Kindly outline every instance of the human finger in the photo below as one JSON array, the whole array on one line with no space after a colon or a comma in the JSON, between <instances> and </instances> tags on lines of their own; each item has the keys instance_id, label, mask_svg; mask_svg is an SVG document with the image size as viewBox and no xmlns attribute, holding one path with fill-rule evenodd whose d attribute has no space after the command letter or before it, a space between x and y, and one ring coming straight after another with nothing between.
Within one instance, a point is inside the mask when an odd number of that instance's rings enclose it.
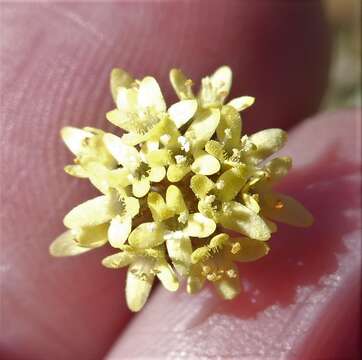
<instances>
[{"instance_id":1,"label":"human finger","mask_svg":"<svg viewBox=\"0 0 362 360\"><path fill-rule=\"evenodd\" d=\"M282 186L283 192L289 193L302 201L314 214L315 223L308 231L282 226L270 242L271 250L268 256L256 262L239 266L245 292L229 302L219 299L211 288L206 289L198 295L191 297L182 291L172 295L160 287L144 309L128 326L110 353L107 359L136 358L185 358L189 359L216 358L247 358L326 359L335 358L352 359L357 358L360 351L359 334L359 297L360 291L361 245L360 148L360 109L330 114L323 114L301 125L291 132L289 146L283 151L295 159L295 168ZM316 136L323 132L323 137Z\"/></svg>"}]
</instances>

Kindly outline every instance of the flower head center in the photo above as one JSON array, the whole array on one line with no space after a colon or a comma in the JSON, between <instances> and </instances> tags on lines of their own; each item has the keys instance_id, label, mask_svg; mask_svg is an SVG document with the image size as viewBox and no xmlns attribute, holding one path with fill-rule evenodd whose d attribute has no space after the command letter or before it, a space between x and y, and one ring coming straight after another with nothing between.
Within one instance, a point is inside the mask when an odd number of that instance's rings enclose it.
<instances>
[{"instance_id":1,"label":"flower head center","mask_svg":"<svg viewBox=\"0 0 362 360\"><path fill-rule=\"evenodd\" d=\"M178 231L183 230L186 226L187 218L185 222L179 220L184 220L181 215L177 216L177 215L163 221L167 228L171 231Z\"/></svg>"},{"instance_id":2,"label":"flower head center","mask_svg":"<svg viewBox=\"0 0 362 360\"><path fill-rule=\"evenodd\" d=\"M115 208L115 211L118 215L122 216L126 215L126 202L124 197L120 196L119 196L117 200L114 204Z\"/></svg>"},{"instance_id":3,"label":"flower head center","mask_svg":"<svg viewBox=\"0 0 362 360\"><path fill-rule=\"evenodd\" d=\"M150 169L151 170L150 166L146 163L145 162L141 161L137 168L135 169L133 174L135 178L139 179L138 180L142 179L142 177L147 177L149 173Z\"/></svg>"}]
</instances>

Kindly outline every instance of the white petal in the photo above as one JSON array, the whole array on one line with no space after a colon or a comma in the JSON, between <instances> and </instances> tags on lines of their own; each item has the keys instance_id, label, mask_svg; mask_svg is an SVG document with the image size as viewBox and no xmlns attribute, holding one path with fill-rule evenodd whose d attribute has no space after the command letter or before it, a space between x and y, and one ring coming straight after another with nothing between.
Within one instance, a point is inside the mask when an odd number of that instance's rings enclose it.
<instances>
[{"instance_id":1,"label":"white petal","mask_svg":"<svg viewBox=\"0 0 362 360\"><path fill-rule=\"evenodd\" d=\"M72 229L77 241L79 244L79 246L90 248L94 248L99 247L107 243L108 239L107 234L108 228L108 224L100 224L100 225L88 227L84 227L77 229Z\"/></svg>"},{"instance_id":2,"label":"white petal","mask_svg":"<svg viewBox=\"0 0 362 360\"><path fill-rule=\"evenodd\" d=\"M112 247L118 248L126 242L131 231L132 225L132 218L130 217L122 217L118 216L114 218L113 218L110 224L108 231L108 239Z\"/></svg>"},{"instance_id":3,"label":"white petal","mask_svg":"<svg viewBox=\"0 0 362 360\"><path fill-rule=\"evenodd\" d=\"M215 185L212 180L210 180L207 176L203 175L194 175L191 179L190 183L190 187L194 193L197 197L197 198L202 199L215 187Z\"/></svg>"},{"instance_id":4,"label":"white petal","mask_svg":"<svg viewBox=\"0 0 362 360\"><path fill-rule=\"evenodd\" d=\"M246 178L244 170L241 168L232 168L225 171L218 179L215 186L219 186L217 193L218 199L222 201L229 201L234 199L237 195L245 183L247 178Z\"/></svg>"},{"instance_id":5,"label":"white petal","mask_svg":"<svg viewBox=\"0 0 362 360\"><path fill-rule=\"evenodd\" d=\"M128 197L127 195L124 200L126 204L126 214L132 218L136 216L139 212L140 207L139 200L133 197Z\"/></svg>"},{"instance_id":6,"label":"white petal","mask_svg":"<svg viewBox=\"0 0 362 360\"><path fill-rule=\"evenodd\" d=\"M122 136L122 140L125 144L129 145L134 146L140 143L145 140L145 135L143 134L131 133L127 133Z\"/></svg>"},{"instance_id":7,"label":"white petal","mask_svg":"<svg viewBox=\"0 0 362 360\"><path fill-rule=\"evenodd\" d=\"M93 249L79 246L77 244L75 241L74 236L70 230L68 230L55 239L51 244L49 248L50 254L53 256L58 257L78 255L86 252Z\"/></svg>"},{"instance_id":8,"label":"white petal","mask_svg":"<svg viewBox=\"0 0 362 360\"><path fill-rule=\"evenodd\" d=\"M271 219L275 221L285 223L293 226L304 227L308 227L312 225L314 220L312 215L303 205L293 198L280 193L268 193L262 195L262 206L261 206L263 213L266 217Z\"/></svg>"},{"instance_id":9,"label":"white petal","mask_svg":"<svg viewBox=\"0 0 362 360\"><path fill-rule=\"evenodd\" d=\"M219 68L210 76L213 87L218 88L219 92L223 92L225 93L224 98L226 98L230 91L232 83L232 72L229 66L223 66Z\"/></svg>"},{"instance_id":10,"label":"white petal","mask_svg":"<svg viewBox=\"0 0 362 360\"><path fill-rule=\"evenodd\" d=\"M139 164L141 160L140 155L136 148L125 144L120 137L109 133L104 135L104 141L106 146L108 150L117 161L118 163L127 168L131 171L135 170Z\"/></svg>"},{"instance_id":11,"label":"white petal","mask_svg":"<svg viewBox=\"0 0 362 360\"><path fill-rule=\"evenodd\" d=\"M262 130L250 136L249 140L258 148L252 153L255 163L262 161L282 148L287 140L287 133L280 129L271 128L271 129Z\"/></svg>"},{"instance_id":12,"label":"white petal","mask_svg":"<svg viewBox=\"0 0 362 360\"><path fill-rule=\"evenodd\" d=\"M127 273L126 288L126 299L128 306L130 310L136 312L142 309L147 300L153 283L154 277L152 272L153 266L153 262L146 259L140 259L140 260L130 265Z\"/></svg>"},{"instance_id":13,"label":"white petal","mask_svg":"<svg viewBox=\"0 0 362 360\"><path fill-rule=\"evenodd\" d=\"M166 171L165 167L161 166L154 166L156 167L152 167L149 174L149 179L153 182L159 182L163 180L166 175Z\"/></svg>"},{"instance_id":14,"label":"white petal","mask_svg":"<svg viewBox=\"0 0 362 360\"><path fill-rule=\"evenodd\" d=\"M192 165L191 168L194 173L204 175L212 175L216 173L220 170L220 164L218 160L213 156L202 150L199 150L194 154L195 160Z\"/></svg>"},{"instance_id":15,"label":"white petal","mask_svg":"<svg viewBox=\"0 0 362 360\"><path fill-rule=\"evenodd\" d=\"M156 80L152 77L149 76L144 78L141 82L139 87L138 102L139 107L143 108L147 108L149 107L153 108L158 112L162 112L166 111L166 105L160 88Z\"/></svg>"},{"instance_id":16,"label":"white petal","mask_svg":"<svg viewBox=\"0 0 362 360\"><path fill-rule=\"evenodd\" d=\"M231 100L227 105L231 106L235 109L240 112L253 105L255 101L255 98L250 96L243 96Z\"/></svg>"},{"instance_id":17,"label":"white petal","mask_svg":"<svg viewBox=\"0 0 362 360\"><path fill-rule=\"evenodd\" d=\"M132 188L133 195L139 198L143 197L144 196L149 192L150 188L150 182L148 178L143 178L140 180L134 180Z\"/></svg>"},{"instance_id":18,"label":"white petal","mask_svg":"<svg viewBox=\"0 0 362 360\"><path fill-rule=\"evenodd\" d=\"M117 108L120 110L121 114L128 113L136 113L137 111L137 101L138 93L137 89L131 88L132 89L128 89L126 88L122 87L118 89L117 98L116 105L117 103Z\"/></svg>"},{"instance_id":19,"label":"white petal","mask_svg":"<svg viewBox=\"0 0 362 360\"><path fill-rule=\"evenodd\" d=\"M286 157L280 157L272 159L271 161L266 164L265 168L269 171L270 175L270 177L269 181L274 182L272 183L279 181L279 180L287 175L292 166L292 159L289 157L284 156Z\"/></svg>"},{"instance_id":20,"label":"white petal","mask_svg":"<svg viewBox=\"0 0 362 360\"><path fill-rule=\"evenodd\" d=\"M170 258L171 258L175 268L180 275L186 275L188 274L191 262L192 246L190 238L188 236L179 237L170 239L166 241L166 245L168 254Z\"/></svg>"},{"instance_id":21,"label":"white petal","mask_svg":"<svg viewBox=\"0 0 362 360\"><path fill-rule=\"evenodd\" d=\"M68 165L64 167L64 171L68 174L75 177L83 178L87 178L88 176L88 174L86 170L80 165Z\"/></svg>"},{"instance_id":22,"label":"white petal","mask_svg":"<svg viewBox=\"0 0 362 360\"><path fill-rule=\"evenodd\" d=\"M129 244L134 247L140 249L145 249L153 247L160 245L165 241L164 237L165 233L165 228L163 223L151 222L146 223L142 223L132 231L128 239Z\"/></svg>"},{"instance_id":23,"label":"white petal","mask_svg":"<svg viewBox=\"0 0 362 360\"><path fill-rule=\"evenodd\" d=\"M108 268L112 269L116 269L130 265L135 259L135 255L129 252L125 251L121 251L121 252L108 256L102 260L102 265Z\"/></svg>"},{"instance_id":24,"label":"white petal","mask_svg":"<svg viewBox=\"0 0 362 360\"><path fill-rule=\"evenodd\" d=\"M110 81L110 87L113 99L116 102L118 90L121 87L130 87L132 83L134 80L131 75L124 70L119 68L115 68L111 70Z\"/></svg>"},{"instance_id":25,"label":"white petal","mask_svg":"<svg viewBox=\"0 0 362 360\"><path fill-rule=\"evenodd\" d=\"M240 114L233 107L227 106L223 106L221 110L221 116L219 124L216 130L217 140L218 138L219 143L223 145L223 150L232 153L233 149L240 149L241 141L241 137L242 123Z\"/></svg>"},{"instance_id":26,"label":"white petal","mask_svg":"<svg viewBox=\"0 0 362 360\"><path fill-rule=\"evenodd\" d=\"M175 273L174 272L172 268L167 262L166 260L159 260L156 265L155 267L155 271L159 280L160 280L162 284L167 290L171 291L175 291L179 288L179 283Z\"/></svg>"},{"instance_id":27,"label":"white petal","mask_svg":"<svg viewBox=\"0 0 362 360\"><path fill-rule=\"evenodd\" d=\"M82 147L82 144L85 139L93 136L93 134L87 131L78 128L72 127L64 127L61 131L61 136L64 142L71 152L75 155L79 155L81 151Z\"/></svg>"},{"instance_id":28,"label":"white petal","mask_svg":"<svg viewBox=\"0 0 362 360\"><path fill-rule=\"evenodd\" d=\"M167 189L166 194L166 203L168 208L175 214L188 213L188 210L186 205L184 199L182 192L178 187L174 185L170 185Z\"/></svg>"},{"instance_id":29,"label":"white petal","mask_svg":"<svg viewBox=\"0 0 362 360\"><path fill-rule=\"evenodd\" d=\"M89 200L77 206L70 211L64 218L63 222L66 227L71 228L78 228L86 226L93 226L102 224L110 220L115 215L114 210L110 205L109 198L103 195Z\"/></svg>"},{"instance_id":30,"label":"white petal","mask_svg":"<svg viewBox=\"0 0 362 360\"><path fill-rule=\"evenodd\" d=\"M194 150L203 148L206 143L213 135L219 123L220 119L220 111L217 109L208 109L198 113L193 121L187 130L184 135L191 144Z\"/></svg>"},{"instance_id":31,"label":"white petal","mask_svg":"<svg viewBox=\"0 0 362 360\"><path fill-rule=\"evenodd\" d=\"M194 237L203 238L208 236L215 232L216 226L215 222L211 219L207 217L200 213L195 213L189 215L188 223L186 228L185 231L189 236Z\"/></svg>"},{"instance_id":32,"label":"white petal","mask_svg":"<svg viewBox=\"0 0 362 360\"><path fill-rule=\"evenodd\" d=\"M193 267L195 267L195 265L192 265L191 268L191 272L187 279L187 293L190 294L195 294L200 291L203 287L205 282L205 277L198 272L197 271L193 271ZM196 266L200 266L198 265L196 265Z\"/></svg>"},{"instance_id":33,"label":"white petal","mask_svg":"<svg viewBox=\"0 0 362 360\"><path fill-rule=\"evenodd\" d=\"M264 241L268 240L271 236L269 228L260 216L245 206L239 203L234 201L229 202L225 203L224 208L220 215L219 220L221 225L228 229L233 230L253 239Z\"/></svg>"},{"instance_id":34,"label":"white petal","mask_svg":"<svg viewBox=\"0 0 362 360\"><path fill-rule=\"evenodd\" d=\"M197 101L195 100L182 100L172 105L168 110L169 115L172 120L175 124L177 128L179 128L185 124L195 115L197 108Z\"/></svg>"},{"instance_id":35,"label":"white petal","mask_svg":"<svg viewBox=\"0 0 362 360\"><path fill-rule=\"evenodd\" d=\"M167 179L171 182L178 182L183 179L183 177L191 171L190 167L188 165L176 164L170 164L167 170Z\"/></svg>"}]
</instances>

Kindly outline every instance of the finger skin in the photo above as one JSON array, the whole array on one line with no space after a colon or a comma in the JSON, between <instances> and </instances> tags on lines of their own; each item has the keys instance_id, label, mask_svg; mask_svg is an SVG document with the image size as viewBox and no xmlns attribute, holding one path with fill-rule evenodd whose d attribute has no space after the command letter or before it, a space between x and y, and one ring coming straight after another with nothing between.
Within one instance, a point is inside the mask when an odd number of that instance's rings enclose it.
<instances>
[{"instance_id":1,"label":"finger skin","mask_svg":"<svg viewBox=\"0 0 362 360\"><path fill-rule=\"evenodd\" d=\"M272 250L267 257L254 263L241 265L240 270L245 292L231 302L222 301L209 287L198 295L190 297L180 290L176 295L159 288L141 314L134 319L116 344L107 359L135 358L210 359L219 358L240 359L356 359L359 352L359 310L361 255L361 226L360 169L361 161L357 146L361 145L361 139L356 137L360 128L360 115L355 110L331 114L324 114L301 125L291 133L289 144L284 152L295 157L295 168L279 189L293 195L307 206L315 216L315 223L309 230L282 226L270 242ZM317 136L323 131L323 137Z\"/></svg>"},{"instance_id":2,"label":"finger skin","mask_svg":"<svg viewBox=\"0 0 362 360\"><path fill-rule=\"evenodd\" d=\"M94 195L87 182L67 177L61 168L72 160L59 138L59 129L65 125L81 126L88 125L108 128L103 114L113 107L108 88L108 75L113 66L122 66L139 76L150 73L159 76L169 99L171 92L167 79L169 67L180 66L197 79L222 64L230 64L235 71L235 94L250 94L258 97L255 113L250 112L244 117L254 129L266 126L289 126L316 109L323 93L328 62L327 34L319 3L290 6L275 1L256 5L238 1L229 1L228 6L221 6L219 1L208 1L206 13L204 1L170 3L148 2L93 4L2 4L1 15L2 96L1 115L2 139L1 194L1 260L2 266L1 281L3 324L0 343L5 358L68 359L98 359L103 355L130 318L124 302L124 273L103 269L99 261L109 250L102 250L77 258L62 260L50 258L48 252L49 243L63 230L62 217L75 205Z\"/></svg>"}]
</instances>

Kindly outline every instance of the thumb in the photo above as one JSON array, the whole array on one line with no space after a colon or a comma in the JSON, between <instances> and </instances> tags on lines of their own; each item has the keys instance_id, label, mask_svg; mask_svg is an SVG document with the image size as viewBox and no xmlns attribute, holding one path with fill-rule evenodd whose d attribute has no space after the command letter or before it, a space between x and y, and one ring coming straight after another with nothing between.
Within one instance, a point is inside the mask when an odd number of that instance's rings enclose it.
<instances>
[{"instance_id":1,"label":"thumb","mask_svg":"<svg viewBox=\"0 0 362 360\"><path fill-rule=\"evenodd\" d=\"M325 114L304 123L291 133L290 144L284 151L296 159L296 165L282 191L290 193L299 199L315 214L315 224L308 230L282 227L271 241L271 253L257 262L239 266L245 292L233 301L227 302L219 299L211 289L206 289L199 295L192 297L180 292L176 296L159 288L141 314L135 318L109 354L108 359L137 358L219 358L238 359L243 358L263 359L267 358L304 359L356 358L361 345L358 338L361 253L360 223L360 155L356 156L356 149L361 140L355 137L360 125L357 111L347 111L334 114ZM315 135L322 132L324 136L316 141Z\"/></svg>"},{"instance_id":2,"label":"thumb","mask_svg":"<svg viewBox=\"0 0 362 360\"><path fill-rule=\"evenodd\" d=\"M62 230L61 219L68 210L89 197L89 184L65 176L61 169L70 159L59 139L59 130L63 125L105 127L104 115L112 106L107 83L111 67L121 66L140 77L147 74L161 75L162 89L170 89L167 79L168 70L175 65L181 67L196 80L223 64L229 64L236 72L234 82L236 95L249 94L257 97L256 113L250 116L254 128L291 126L308 114L316 110L324 90L329 58L326 29L320 3L316 1L293 4L277 1L252 2L231 0L227 2L194 0L185 1L112 2L85 4L79 3L69 4L63 3L1 4L1 24L4 31L0 44L2 57L2 158L7 162L1 166L2 204L2 266L1 280L4 299L3 310L8 327L2 332L2 346L11 356L68 359L74 357L91 359L101 357L131 317L123 301L124 273L110 272L99 265L104 249L75 259L55 260L48 255L48 245Z\"/></svg>"}]
</instances>

